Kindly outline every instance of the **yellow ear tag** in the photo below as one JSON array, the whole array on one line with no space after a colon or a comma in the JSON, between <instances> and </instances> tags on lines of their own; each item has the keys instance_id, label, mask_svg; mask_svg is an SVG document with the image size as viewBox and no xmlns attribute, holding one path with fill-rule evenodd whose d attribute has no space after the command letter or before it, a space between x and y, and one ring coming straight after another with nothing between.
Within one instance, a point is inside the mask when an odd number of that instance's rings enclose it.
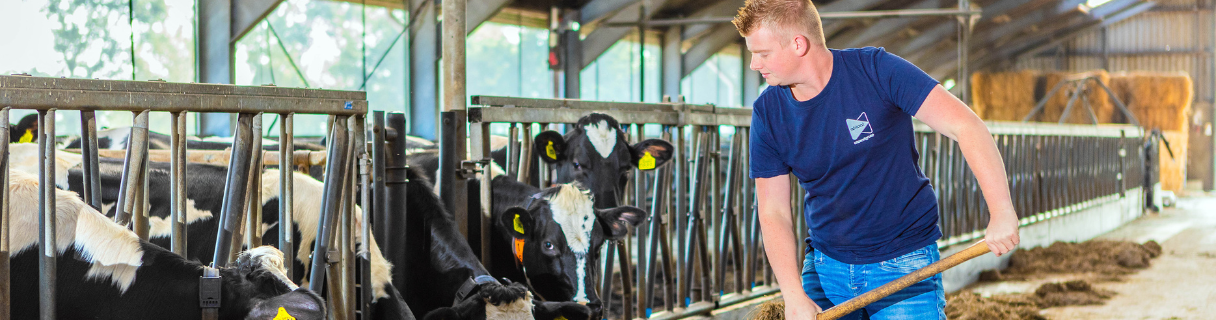
<instances>
[{"instance_id":1,"label":"yellow ear tag","mask_svg":"<svg viewBox=\"0 0 1216 320\"><path fill-rule=\"evenodd\" d=\"M553 320L569 320L563 316L559 315Z\"/></svg>"},{"instance_id":2,"label":"yellow ear tag","mask_svg":"<svg viewBox=\"0 0 1216 320\"><path fill-rule=\"evenodd\" d=\"M20 137L18 141L20 143L28 143L33 141L33 135L32 130L28 129L24 132L26 133Z\"/></svg>"},{"instance_id":3,"label":"yellow ear tag","mask_svg":"<svg viewBox=\"0 0 1216 320\"><path fill-rule=\"evenodd\" d=\"M524 228L522 224L521 219L519 213L514 216L513 222L513 226L514 230L520 234L524 234L525 232Z\"/></svg>"},{"instance_id":4,"label":"yellow ear tag","mask_svg":"<svg viewBox=\"0 0 1216 320\"><path fill-rule=\"evenodd\" d=\"M640 158L638 164L638 168L642 170L647 170L654 169L656 165L656 159L648 152L644 152L644 155Z\"/></svg>"},{"instance_id":5,"label":"yellow ear tag","mask_svg":"<svg viewBox=\"0 0 1216 320\"><path fill-rule=\"evenodd\" d=\"M548 141L548 143L546 147L546 155L551 159L556 160L556 150L555 150L553 141Z\"/></svg>"},{"instance_id":6,"label":"yellow ear tag","mask_svg":"<svg viewBox=\"0 0 1216 320\"><path fill-rule=\"evenodd\" d=\"M271 320L297 320L293 316L289 315L283 307L279 307L277 315Z\"/></svg>"}]
</instances>

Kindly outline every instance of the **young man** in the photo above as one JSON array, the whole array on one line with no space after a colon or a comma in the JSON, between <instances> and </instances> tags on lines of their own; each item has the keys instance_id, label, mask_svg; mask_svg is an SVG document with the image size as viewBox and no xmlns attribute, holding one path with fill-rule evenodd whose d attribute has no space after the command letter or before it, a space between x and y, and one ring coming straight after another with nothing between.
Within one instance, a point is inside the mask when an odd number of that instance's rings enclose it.
<instances>
[{"instance_id":1,"label":"young man","mask_svg":"<svg viewBox=\"0 0 1216 320\"><path fill-rule=\"evenodd\" d=\"M816 313L882 285L940 259L936 242L939 238L937 198L926 176L918 169L911 116L958 142L980 185L991 211L985 239L989 248L999 256L1012 250L1018 243L1018 220L1010 199L1004 167L990 132L972 111L916 66L880 48L827 49L818 13L810 0L748 0L733 21L752 55L751 69L761 72L769 86L754 104L751 137L751 176L756 180L760 218L767 254L785 298L787 319L813 319ZM845 319L945 319L942 280L938 274L849 315ZM801 269L794 255L795 243L790 205L790 173L794 174L805 191L809 249Z\"/></svg>"}]
</instances>

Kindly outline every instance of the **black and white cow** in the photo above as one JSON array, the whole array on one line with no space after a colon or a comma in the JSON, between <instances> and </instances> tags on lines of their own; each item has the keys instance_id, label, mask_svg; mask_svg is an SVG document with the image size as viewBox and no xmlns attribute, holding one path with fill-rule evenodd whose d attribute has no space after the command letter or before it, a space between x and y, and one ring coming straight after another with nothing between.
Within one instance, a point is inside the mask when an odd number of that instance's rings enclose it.
<instances>
[{"instance_id":1,"label":"black and white cow","mask_svg":"<svg viewBox=\"0 0 1216 320\"><path fill-rule=\"evenodd\" d=\"M188 176L186 188L187 258L207 263L212 262L218 226L218 216L221 208L227 167L191 163L185 168ZM323 183L299 172L293 174L294 237L296 244L292 279L305 283L311 259L311 251L319 222ZM359 260L367 262L370 256L373 284L374 319L413 319L412 314L391 281L391 265L383 256L373 238L369 250L360 250ZM170 168L168 163L149 162L149 237L153 243L168 247L170 239ZM278 232L279 170L265 169L259 190L262 197L263 215L263 244L278 244ZM103 211L112 217L119 194L123 161L116 159L99 159L99 171ZM56 183L59 188L79 192L83 191L82 172L77 166L81 161L81 155L59 151L56 155ZM10 144L11 168L36 174L37 144ZM355 221L360 224L362 217L356 208Z\"/></svg>"},{"instance_id":2,"label":"black and white cow","mask_svg":"<svg viewBox=\"0 0 1216 320\"><path fill-rule=\"evenodd\" d=\"M29 114L22 118L17 124L9 126L9 131L10 143L22 143L35 142L38 135L38 127L37 114Z\"/></svg>"},{"instance_id":3,"label":"black and white cow","mask_svg":"<svg viewBox=\"0 0 1216 320\"><path fill-rule=\"evenodd\" d=\"M60 256L57 260L56 317L62 319L200 319L199 296L199 279L203 274L203 265L172 253L154 244L141 240L132 232L118 225L81 201L72 191L56 190L56 248ZM272 247L259 247L242 253L232 268L221 268L221 306L218 312L220 319L278 319L282 316L290 316L296 319L324 319L326 313L321 298L309 290L299 288L286 277L282 264L282 253ZM12 234L10 240L12 250L10 282L12 291L10 319L39 319L38 273L38 182L36 176L19 171L11 171L9 184Z\"/></svg>"},{"instance_id":4,"label":"black and white cow","mask_svg":"<svg viewBox=\"0 0 1216 320\"><path fill-rule=\"evenodd\" d=\"M624 206L608 209L596 209L593 204L593 197L577 183L566 183L542 190L517 181L510 176L499 176L492 180L494 192L492 214L494 225L491 236L491 262L493 275L531 284L533 289L542 298L553 301L573 301L587 304L594 314L599 314L602 307L595 280L598 269L596 265L601 247L608 239L620 239L626 235L629 228L640 223L645 218L645 211L635 207Z\"/></svg>"},{"instance_id":5,"label":"black and white cow","mask_svg":"<svg viewBox=\"0 0 1216 320\"><path fill-rule=\"evenodd\" d=\"M591 311L585 306L568 302L534 302L523 283L516 282L503 285L493 281L489 271L482 265L461 233L457 230L454 218L442 205L431 184L418 169L413 168L408 171L407 197L409 206L405 224L408 228L388 236L397 237L406 237L407 246L403 255L408 261L395 262L399 272L403 277L399 282L406 288L427 288L403 292L406 302L410 304L418 315L427 314L426 319L508 319L518 317L541 319L554 319L560 317L571 320L588 319ZM478 282L476 288L479 292L454 303L460 294L460 288L472 279L486 279L491 280Z\"/></svg>"},{"instance_id":6,"label":"black and white cow","mask_svg":"<svg viewBox=\"0 0 1216 320\"><path fill-rule=\"evenodd\" d=\"M590 190L595 199L596 208L612 208L617 206L625 193L625 187L634 169L646 171L655 169L669 161L673 155L674 147L667 141L660 139L649 139L630 145L627 136L615 119L608 115L599 113L592 113L580 118L570 131L563 135L555 131L543 131L534 138L533 151L540 159L556 167L556 183L578 182ZM422 168L430 181L435 181L435 172L438 168L438 156L433 149L418 149L411 153L410 164ZM496 137L492 146L492 158L499 166L505 166L506 151L503 147L506 143L506 138Z\"/></svg>"}]
</instances>

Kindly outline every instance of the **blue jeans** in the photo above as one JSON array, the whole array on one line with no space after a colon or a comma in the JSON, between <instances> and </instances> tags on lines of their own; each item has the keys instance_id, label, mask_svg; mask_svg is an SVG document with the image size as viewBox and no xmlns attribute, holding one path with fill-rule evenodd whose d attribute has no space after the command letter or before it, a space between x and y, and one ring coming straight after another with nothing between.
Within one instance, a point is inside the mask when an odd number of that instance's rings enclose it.
<instances>
[{"instance_id":1,"label":"blue jeans","mask_svg":"<svg viewBox=\"0 0 1216 320\"><path fill-rule=\"evenodd\" d=\"M928 265L940 259L940 254L935 243L896 258L878 263L853 265L838 261L815 250L806 256L802 274L803 288L810 298L821 308L825 310ZM946 319L944 290L942 285L941 274L937 274L841 318L850 320L867 319Z\"/></svg>"}]
</instances>

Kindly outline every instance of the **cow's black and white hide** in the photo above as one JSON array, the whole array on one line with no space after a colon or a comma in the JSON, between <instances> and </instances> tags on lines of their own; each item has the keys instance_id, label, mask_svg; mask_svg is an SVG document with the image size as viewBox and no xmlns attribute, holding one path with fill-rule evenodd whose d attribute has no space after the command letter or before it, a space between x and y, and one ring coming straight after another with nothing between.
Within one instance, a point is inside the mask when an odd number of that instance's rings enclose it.
<instances>
[{"instance_id":1,"label":"cow's black and white hide","mask_svg":"<svg viewBox=\"0 0 1216 320\"><path fill-rule=\"evenodd\" d=\"M514 281L529 283L542 298L552 301L573 301L587 304L597 315L602 307L595 280L598 269L597 264L600 248L608 239L619 239L625 236L629 228L640 223L646 213L641 209L627 206L608 209L596 209L588 191L575 183L562 184L543 190L516 181L510 176L498 176L492 180L494 192L492 214L494 223L491 236L491 262L493 275L509 278Z\"/></svg>"},{"instance_id":2,"label":"cow's black and white hide","mask_svg":"<svg viewBox=\"0 0 1216 320\"><path fill-rule=\"evenodd\" d=\"M9 131L10 143L23 143L36 142L39 130L37 118L38 114L29 114L24 117L15 124L8 127Z\"/></svg>"},{"instance_id":3,"label":"cow's black and white hide","mask_svg":"<svg viewBox=\"0 0 1216 320\"><path fill-rule=\"evenodd\" d=\"M57 260L56 317L62 319L200 319L199 278L203 275L202 264L185 259L149 242L139 240L134 233L114 223L84 203L72 191L55 190L56 251L61 255ZM222 292L220 319L271 319L282 312L299 319L324 319L325 312L321 298L307 289L300 289L286 277L282 264L282 254L272 247L260 247L242 253L232 268L221 268ZM38 285L38 182L36 176L20 171L11 171L8 188L11 198L11 247L14 253L11 259L11 319L39 319Z\"/></svg>"},{"instance_id":4,"label":"cow's black and white hide","mask_svg":"<svg viewBox=\"0 0 1216 320\"><path fill-rule=\"evenodd\" d=\"M189 163L186 168L187 178L186 195L187 257L206 263L212 262L227 168L205 164ZM293 175L294 238L296 245L292 279L306 284L314 240L319 222L323 183L296 171ZM361 248L358 258L366 263L371 256L375 319L414 319L410 311L391 282L391 264L385 260L373 238L369 248ZM169 246L171 230L170 220L171 198L170 167L168 163L149 162L149 237L152 242L165 247ZM262 183L259 189L262 198L263 214L263 244L278 245L279 170L267 169L262 172ZM121 182L122 161L117 159L99 159L99 174L102 186L101 191L103 210L109 216L113 216ZM81 155L60 151L56 155L56 184L60 189L83 192L82 172L78 165L82 160ZM36 174L37 170L37 144L10 144L11 168ZM361 210L356 208L355 223L360 224L362 220Z\"/></svg>"},{"instance_id":5,"label":"cow's black and white hide","mask_svg":"<svg viewBox=\"0 0 1216 320\"><path fill-rule=\"evenodd\" d=\"M499 319L519 316L530 319L552 320L561 317L569 320L590 319L591 310L586 306L566 301L534 301L521 282L496 283L492 282L479 282L478 293L460 301L453 302L461 286L470 279L491 275L474 254L468 243L456 228L454 217L443 207L431 184L417 168L411 168L407 173L409 181L407 185L408 211L406 218L406 230L388 235L394 237L407 237L404 255L397 255L408 261L394 261L403 288L427 288L407 291L402 293L417 315L425 315L431 319ZM527 299L515 299L510 297L520 297L523 292ZM525 311L524 304L532 308Z\"/></svg>"}]
</instances>

